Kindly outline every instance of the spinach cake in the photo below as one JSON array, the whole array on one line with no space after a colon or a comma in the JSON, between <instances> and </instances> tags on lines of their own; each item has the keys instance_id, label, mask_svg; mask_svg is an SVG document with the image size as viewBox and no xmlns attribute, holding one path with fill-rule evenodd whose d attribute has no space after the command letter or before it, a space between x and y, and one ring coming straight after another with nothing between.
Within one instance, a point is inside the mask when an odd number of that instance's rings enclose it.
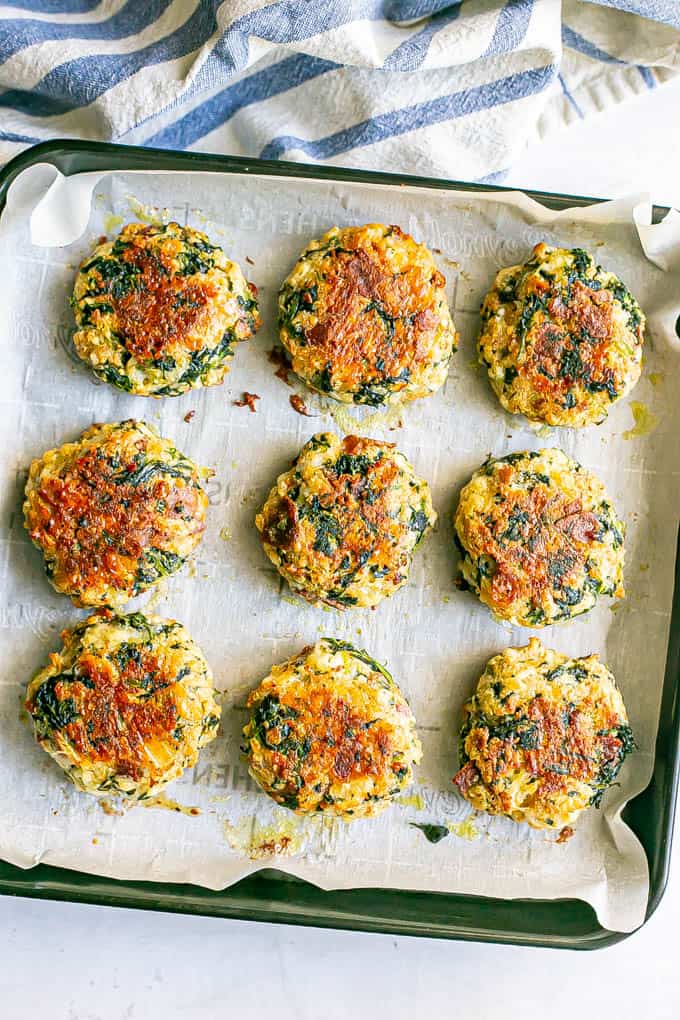
<instances>
[{"instance_id":1,"label":"spinach cake","mask_svg":"<svg viewBox=\"0 0 680 1020\"><path fill-rule=\"evenodd\" d=\"M624 525L618 518L601 482L558 448L516 453L486 461L462 490L454 519L455 536L462 551L461 570L464 581L499 620L529 627L541 627L572 618L593 608L599 595L623 597Z\"/></svg>"},{"instance_id":2,"label":"spinach cake","mask_svg":"<svg viewBox=\"0 0 680 1020\"><path fill-rule=\"evenodd\" d=\"M25 492L24 521L32 542L43 552L46 575L55 589L69 596L77 606L120 606L179 569L201 540L208 501L196 465L151 426L141 421L128 420L118 423L92 425L77 441L49 451L31 464Z\"/></svg>"},{"instance_id":3,"label":"spinach cake","mask_svg":"<svg viewBox=\"0 0 680 1020\"><path fill-rule=\"evenodd\" d=\"M331 433L318 433L305 444L290 470L280 476L255 521L265 552L295 593L314 604L323 603L336 608L373 607L407 583L414 550L437 520L427 483L416 476L407 459L390 443L354 436L339 437Z\"/></svg>"},{"instance_id":4,"label":"spinach cake","mask_svg":"<svg viewBox=\"0 0 680 1020\"><path fill-rule=\"evenodd\" d=\"M445 296L445 277L439 272L428 249L396 226L371 224L340 229L333 227L321 239L310 242L278 293L280 340L288 355L294 372L312 388L342 402L373 405L402 403L434 393L446 380L449 362L458 340Z\"/></svg>"},{"instance_id":5,"label":"spinach cake","mask_svg":"<svg viewBox=\"0 0 680 1020\"><path fill-rule=\"evenodd\" d=\"M526 647L508 648L489 661L470 700L464 705L460 741L460 769L452 781L474 808L496 815L503 815L536 828L558 830L571 825L586 807L599 804L605 791L614 782L625 759L635 746L622 698L611 672L595 655L573 659L545 647L534 637Z\"/></svg>"},{"instance_id":6,"label":"spinach cake","mask_svg":"<svg viewBox=\"0 0 680 1020\"><path fill-rule=\"evenodd\" d=\"M153 795L196 763L200 749L215 737L221 712L214 698L212 672L199 648L178 622L138 613L116 616L106 609L62 633L63 649L49 656L49 663L28 683L26 707L32 718L37 740L79 789L95 795L118 794L137 801Z\"/></svg>"},{"instance_id":7,"label":"spinach cake","mask_svg":"<svg viewBox=\"0 0 680 1020\"><path fill-rule=\"evenodd\" d=\"M72 302L77 328L73 340L77 353L101 379L129 393L157 397L178 395L192 388L222 383L236 344L251 337L260 324L255 288L247 283L240 268L201 232L175 223L160 225L129 224L125 226L116 239L98 245L79 267Z\"/></svg>"},{"instance_id":8,"label":"spinach cake","mask_svg":"<svg viewBox=\"0 0 680 1020\"><path fill-rule=\"evenodd\" d=\"M350 819L378 814L413 781L412 769L423 755L411 710L389 673L366 653L345 642L326 638L273 669L250 695L246 704L252 713L243 731L243 749L252 777L272 799L300 814L318 813Z\"/></svg>"},{"instance_id":9,"label":"spinach cake","mask_svg":"<svg viewBox=\"0 0 680 1020\"><path fill-rule=\"evenodd\" d=\"M526 264L501 269L482 305L482 328L478 343L480 362L487 367L490 383L505 410L548 425L579 427L605 420L611 404L628 393L640 377L645 318L636 300L614 273L603 270L586 250L558 248L538 243Z\"/></svg>"}]
</instances>

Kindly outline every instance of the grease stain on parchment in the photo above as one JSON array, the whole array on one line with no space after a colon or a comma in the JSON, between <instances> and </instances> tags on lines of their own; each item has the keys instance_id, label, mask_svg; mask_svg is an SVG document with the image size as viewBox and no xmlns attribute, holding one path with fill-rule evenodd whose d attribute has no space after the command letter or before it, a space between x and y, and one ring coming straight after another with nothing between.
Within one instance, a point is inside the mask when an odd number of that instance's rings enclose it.
<instances>
[{"instance_id":1,"label":"grease stain on parchment","mask_svg":"<svg viewBox=\"0 0 680 1020\"><path fill-rule=\"evenodd\" d=\"M627 440L648 435L655 430L659 423L659 418L648 409L646 405L639 401L630 401L630 408L634 421L634 426L630 429L623 432L623 438Z\"/></svg>"},{"instance_id":2,"label":"grease stain on parchment","mask_svg":"<svg viewBox=\"0 0 680 1020\"><path fill-rule=\"evenodd\" d=\"M121 227L124 221L122 216L111 213L112 214L107 215L104 221L104 232L107 234L117 232L119 227Z\"/></svg>"},{"instance_id":3,"label":"grease stain on parchment","mask_svg":"<svg viewBox=\"0 0 680 1020\"><path fill-rule=\"evenodd\" d=\"M420 811L425 810L425 802L423 796L417 793L416 794L406 795L398 797L394 802L396 804L401 807L406 807Z\"/></svg>"},{"instance_id":4,"label":"grease stain on parchment","mask_svg":"<svg viewBox=\"0 0 680 1020\"><path fill-rule=\"evenodd\" d=\"M201 814L201 809L196 806L185 805L180 803L173 799L159 794L155 796L143 799L139 803L146 808L159 808L183 814L188 816L195 817Z\"/></svg>"},{"instance_id":5,"label":"grease stain on parchment","mask_svg":"<svg viewBox=\"0 0 680 1020\"><path fill-rule=\"evenodd\" d=\"M376 429L393 430L401 428L403 424L402 419L403 409L398 406L391 406L384 409L367 414L360 418L355 417L345 405L339 403L322 400L319 405L324 413L330 415L336 425L343 434L351 435L352 434L367 435Z\"/></svg>"},{"instance_id":6,"label":"grease stain on parchment","mask_svg":"<svg viewBox=\"0 0 680 1020\"><path fill-rule=\"evenodd\" d=\"M222 830L226 841L232 849L255 861L278 856L306 855L311 858L328 858L334 855L343 822L335 817L320 815L302 817L275 805L264 822L251 815L246 815L234 820L227 817L222 817Z\"/></svg>"},{"instance_id":7,"label":"grease stain on parchment","mask_svg":"<svg viewBox=\"0 0 680 1020\"><path fill-rule=\"evenodd\" d=\"M461 822L452 823L448 823L448 828L451 833L460 838L471 841L476 839L481 835L474 823L476 816L472 813L469 817Z\"/></svg>"}]
</instances>

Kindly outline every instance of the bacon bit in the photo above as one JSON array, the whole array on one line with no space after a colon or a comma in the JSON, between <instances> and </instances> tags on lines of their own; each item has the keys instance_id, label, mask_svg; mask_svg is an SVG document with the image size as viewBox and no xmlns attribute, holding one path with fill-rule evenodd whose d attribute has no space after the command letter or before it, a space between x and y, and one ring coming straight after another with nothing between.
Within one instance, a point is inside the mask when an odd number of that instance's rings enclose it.
<instances>
[{"instance_id":1,"label":"bacon bit","mask_svg":"<svg viewBox=\"0 0 680 1020\"><path fill-rule=\"evenodd\" d=\"M469 789L477 783L480 779L480 774L474 762L469 761L461 768L452 781L456 785L463 796L467 796Z\"/></svg>"},{"instance_id":2,"label":"bacon bit","mask_svg":"<svg viewBox=\"0 0 680 1020\"><path fill-rule=\"evenodd\" d=\"M105 235L100 235L97 241L98 246L107 242L107 236Z\"/></svg>"},{"instance_id":3,"label":"bacon bit","mask_svg":"<svg viewBox=\"0 0 680 1020\"><path fill-rule=\"evenodd\" d=\"M253 297L253 298L257 298L259 292L257 286L253 283L247 280L247 285Z\"/></svg>"},{"instance_id":4,"label":"bacon bit","mask_svg":"<svg viewBox=\"0 0 680 1020\"><path fill-rule=\"evenodd\" d=\"M240 400L235 400L234 402L235 406L242 407L248 406L251 413L255 413L256 409L255 402L261 399L258 394L251 393L244 391Z\"/></svg>"},{"instance_id":5,"label":"bacon bit","mask_svg":"<svg viewBox=\"0 0 680 1020\"><path fill-rule=\"evenodd\" d=\"M289 397L289 401L294 410L301 415L309 417L314 417L318 416L309 412L302 398L298 394L294 394Z\"/></svg>"},{"instance_id":6,"label":"bacon bit","mask_svg":"<svg viewBox=\"0 0 680 1020\"><path fill-rule=\"evenodd\" d=\"M287 386L292 386L289 376L291 369L283 349L279 347L274 347L269 351L268 356L270 362L278 367L274 375L283 381Z\"/></svg>"},{"instance_id":7,"label":"bacon bit","mask_svg":"<svg viewBox=\"0 0 680 1020\"><path fill-rule=\"evenodd\" d=\"M194 417L196 412L193 408L184 415L183 419L185 423L190 423Z\"/></svg>"},{"instance_id":8,"label":"bacon bit","mask_svg":"<svg viewBox=\"0 0 680 1020\"><path fill-rule=\"evenodd\" d=\"M253 265L255 264L254 260L250 257L249 256L245 256L245 260L248 264Z\"/></svg>"},{"instance_id":9,"label":"bacon bit","mask_svg":"<svg viewBox=\"0 0 680 1020\"><path fill-rule=\"evenodd\" d=\"M574 833L573 827L568 826L564 826L561 830L555 842L558 844L562 844L566 842L573 837Z\"/></svg>"}]
</instances>

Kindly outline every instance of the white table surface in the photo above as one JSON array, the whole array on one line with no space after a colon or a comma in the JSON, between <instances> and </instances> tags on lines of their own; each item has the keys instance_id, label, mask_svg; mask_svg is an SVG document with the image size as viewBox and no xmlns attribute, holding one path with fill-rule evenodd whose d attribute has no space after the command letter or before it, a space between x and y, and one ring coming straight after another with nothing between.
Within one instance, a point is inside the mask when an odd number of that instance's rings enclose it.
<instances>
[{"instance_id":1,"label":"white table surface","mask_svg":"<svg viewBox=\"0 0 680 1020\"><path fill-rule=\"evenodd\" d=\"M279 1020L331 1020L339 1018L388 1017L392 1020L417 1016L485 1020L498 1016L562 1020L609 1015L619 1020L677 1020L680 1016L680 959L678 955L677 920L680 915L680 836L668 889L655 915L641 931L617 946L596 953L575 953L334 932L0 897L0 1017L4 1020L154 1020L275 1017ZM552 137L548 143L533 147L513 169L508 184L605 197L648 189L657 203L680 205L680 81Z\"/></svg>"}]
</instances>

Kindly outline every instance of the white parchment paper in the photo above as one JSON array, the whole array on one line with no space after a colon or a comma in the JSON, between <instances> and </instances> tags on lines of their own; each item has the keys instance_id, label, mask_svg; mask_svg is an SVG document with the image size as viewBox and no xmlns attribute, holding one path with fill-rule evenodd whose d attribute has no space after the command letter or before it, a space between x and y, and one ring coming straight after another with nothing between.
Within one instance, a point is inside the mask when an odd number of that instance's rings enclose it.
<instances>
[{"instance_id":1,"label":"white parchment paper","mask_svg":"<svg viewBox=\"0 0 680 1020\"><path fill-rule=\"evenodd\" d=\"M497 197L339 183L205 174L102 173L62 179L53 168L38 165L16 179L0 224L0 334L2 346L2 544L0 629L4 664L0 686L0 856L24 868L43 862L119 878L194 883L219 889L260 868L273 866L329 889L378 886L507 897L579 897L591 903L605 928L626 931L642 923L649 883L643 849L619 816L621 809L650 779L668 635L678 508L680 402L675 384L680 348L673 328L680 309L680 231L677 218L652 228L645 197L555 215L522 195ZM35 742L20 703L26 681L59 643L58 632L84 615L50 588L22 526L20 501L30 459L79 435L90 423L144 417L199 463L214 468L207 533L194 562L160 590L131 604L184 622L211 662L223 701L222 729L196 766L168 791L180 803L201 808L198 817L140 806L121 814L107 814L96 800L75 791ZM488 658L509 644L525 644L531 632L498 625L472 595L456 590L451 517L460 488L487 455L556 444L601 476L628 528L625 603L604 601L587 616L542 632L542 641L572 656L597 651L614 671L625 698L639 747L599 809L586 813L570 841L473 812L454 790L458 713ZM370 221L397 223L436 251L462 340L443 391L396 414L338 407L297 386L314 418L299 417L267 356L275 341L275 292L305 243L330 227ZM239 346L225 385L160 401L128 396L94 380L68 348L72 321L68 303L77 264L101 234L114 234L123 223L151 213L208 231L259 287L264 325L254 341ZM380 818L345 824L319 819L304 820L273 804L249 780L238 751L246 696L272 666L324 634L351 640L388 665L413 706L425 752L415 787ZM474 355L479 303L498 267L523 260L538 240L593 249L599 261L619 274L638 297L649 319L643 376L631 398L615 405L606 424L586 430L538 430L502 412ZM419 551L408 587L374 611L323 612L292 598L261 551L252 518L274 481L313 431L361 429L396 442L431 486L441 523ZM451 836L432 846L409 822L450 824ZM255 415L233 403L245 390L261 395Z\"/></svg>"}]
</instances>

